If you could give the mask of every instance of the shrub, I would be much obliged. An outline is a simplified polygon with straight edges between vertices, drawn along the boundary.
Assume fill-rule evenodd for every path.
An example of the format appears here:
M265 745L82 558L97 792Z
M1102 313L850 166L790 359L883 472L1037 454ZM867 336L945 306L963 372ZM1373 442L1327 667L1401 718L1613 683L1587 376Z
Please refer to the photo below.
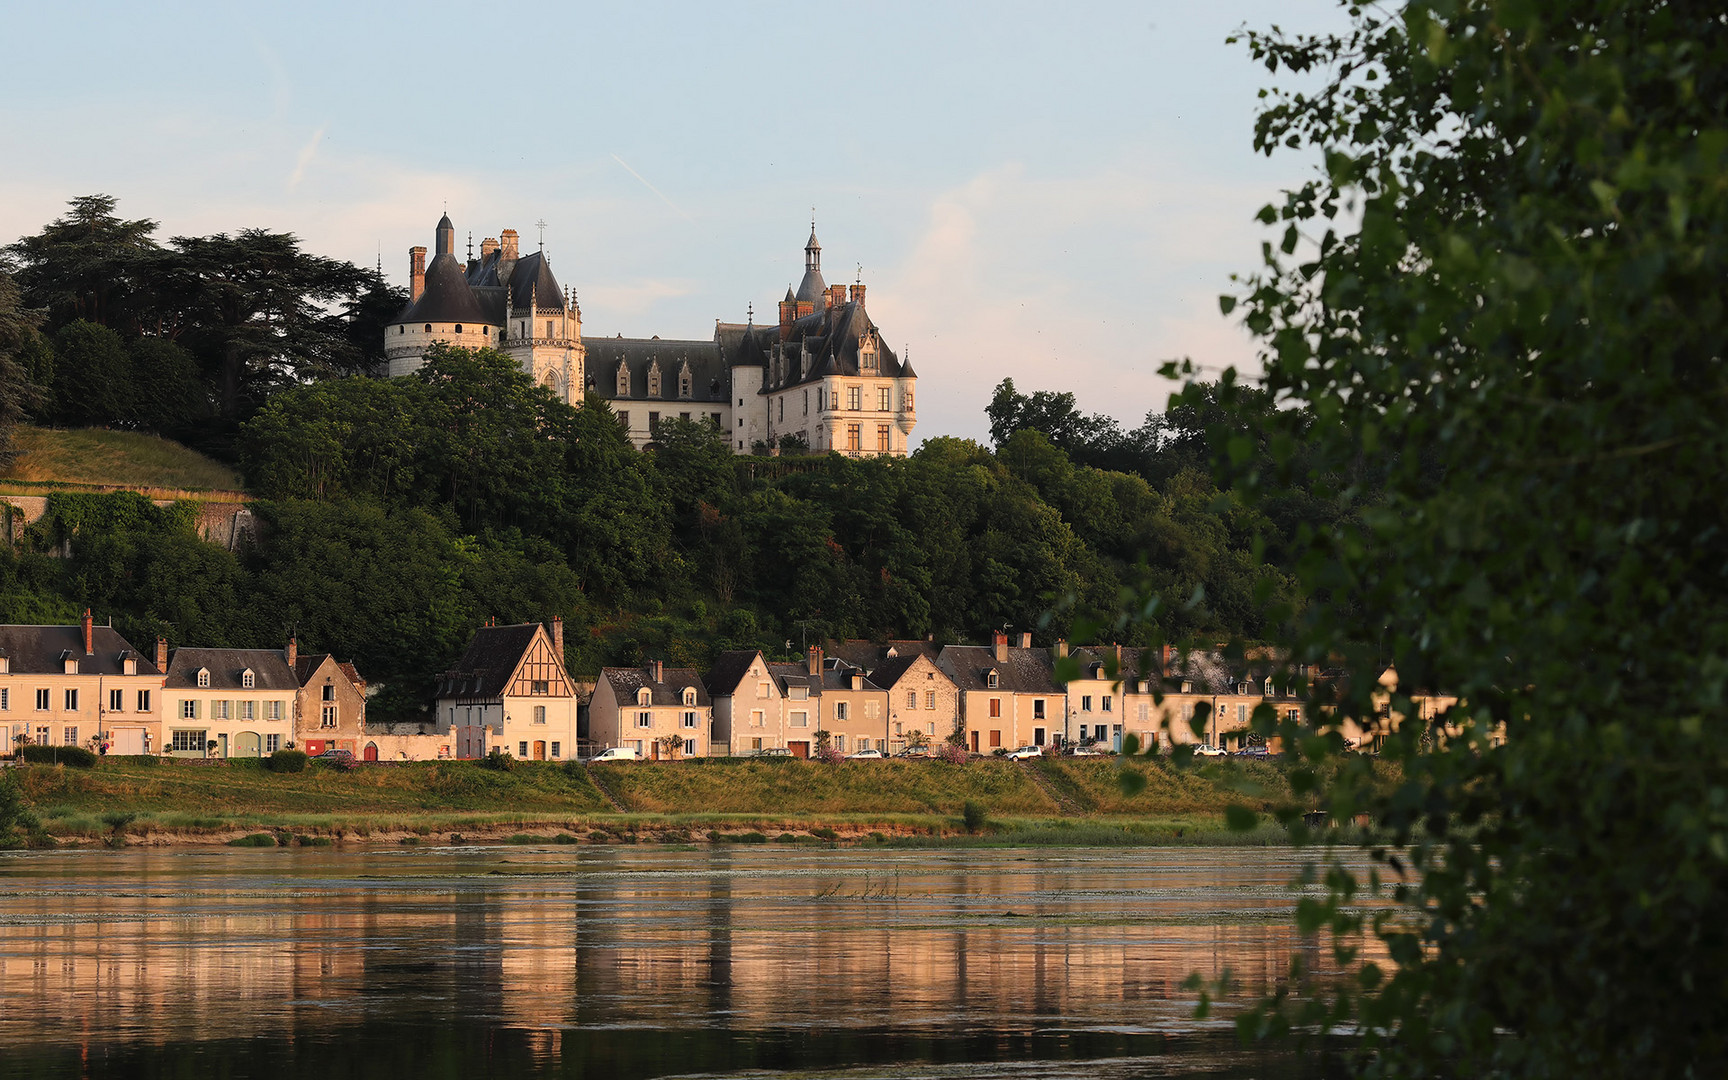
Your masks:
M569 833L561 832L552 837L552 842L556 844L566 845L579 843L579 839L575 836Z
M265 760L266 767L271 771L279 773L296 773L304 771L308 762L308 755L303 751L296 749L279 749Z
M767 836L760 832L753 831L740 834L729 838L730 842L742 844L764 844L768 842Z
M795 844L799 842L800 837L794 833L787 832L776 835L773 842L785 844Z
M312 847L333 846L333 841L330 837L322 836L313 836L301 834L295 834L294 841L303 847Z
M975 834L981 831L987 825L987 808L982 804L973 800L969 800L964 803L962 811L962 820L968 832Z
M810 830L810 834L815 837L831 841L835 841L839 839L839 835L837 831L829 827L818 827Z
M16 755L19 761L35 764L57 764L80 768L94 768L99 760L96 754L85 748L73 746L26 745L17 749Z
M528 834L513 834L505 840L505 843L513 845L527 845L536 844L542 842L545 838Z
M513 768L514 758L495 746L479 763L482 767L497 771L509 771Z
M938 750L935 756L938 760L952 764L965 764L968 760L968 753L963 747L951 742L946 742Z
M275 848L278 844L277 836L268 832L259 832L228 841L228 846L255 848Z
M821 748L813 755L813 759L819 761L830 764L837 764L846 760L846 755L830 745Z

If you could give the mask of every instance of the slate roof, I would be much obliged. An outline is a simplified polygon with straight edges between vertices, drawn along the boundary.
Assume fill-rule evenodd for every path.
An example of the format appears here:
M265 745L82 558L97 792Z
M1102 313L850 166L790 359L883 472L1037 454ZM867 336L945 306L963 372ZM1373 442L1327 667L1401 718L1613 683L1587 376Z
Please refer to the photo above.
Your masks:
M175 650L171 658L165 684L167 689L243 690L242 673L249 668L255 677L255 690L298 690L301 685L294 671L289 667L284 650L193 648L183 647ZM200 669L209 670L210 682L207 688L198 686L197 674Z
M890 657L879 664L871 671L870 678L873 683L885 689L891 689L919 659L922 653L913 651Z
M478 326L489 321L468 281L464 267L452 253L443 253L436 256L426 270L423 292L398 315L393 323L464 323Z
M454 669L440 676L437 696L465 698L501 698L510 679L541 627L537 622L504 626L489 626L478 629Z
M586 366L598 395L612 401L641 401L669 412L677 412L679 404L726 403L731 389L730 374L715 342L656 338L585 338ZM656 361L660 364L661 396L652 398L648 396L648 370ZM691 369L691 398L679 398L679 373L687 362ZM617 394L617 371L621 363L629 370L629 396Z
M987 674L992 668L999 672L999 689L1010 692L1060 695L1066 691L1054 679L1054 663L1049 649L1009 647L1006 662L997 662L992 648L983 646L947 646L941 652L940 665L961 690L988 690Z
M538 309L565 309L561 287L552 272L543 252L535 252L518 259L511 270L508 284L511 302L517 309L526 310L531 298Z
M149 657L139 654L114 628L102 626L94 627L92 633L93 654L85 654L81 625L53 626L0 624L0 653L9 659L11 674L58 674L64 671L63 657L70 652L79 662L80 674L123 674L123 661L128 655L137 658L137 673L144 675L161 674Z
M313 673L330 654L304 654L297 656L295 668L296 678L300 685L304 686ZM366 684L353 664L348 662L336 662L336 666L355 686L363 688Z
M783 695L787 695L789 687L800 686L809 689L812 697L819 696L822 688L822 678L809 675L806 663L768 663L767 667Z
M637 691L647 687L651 692L651 704L657 706L678 706L683 704L683 691L688 688L696 689L696 706L706 706L711 704L709 693L700 676L693 668L663 668L661 681L654 682L649 671L639 667L627 668L602 668L601 678L607 682L621 707L636 704Z
M779 342L779 326L756 327L749 330L750 343L740 342L739 351L749 357L738 362L761 362L769 369L761 392L765 394L830 376L859 377L859 339L873 333L877 341L877 369L869 376L888 378L912 377L886 342L862 305L851 301L794 321L787 341ZM807 346L812 355L808 371L803 371L802 354ZM772 359L775 347L779 345L784 359L777 369Z
M753 663L760 654L759 650L729 650L719 654L713 667L704 680L706 690L712 696L727 696L733 694Z

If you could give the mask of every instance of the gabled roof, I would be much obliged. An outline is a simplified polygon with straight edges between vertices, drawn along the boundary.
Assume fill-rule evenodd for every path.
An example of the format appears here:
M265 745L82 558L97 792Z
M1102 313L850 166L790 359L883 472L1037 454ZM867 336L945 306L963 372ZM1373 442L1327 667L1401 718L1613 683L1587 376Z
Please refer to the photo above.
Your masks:
M301 685L293 670L287 665L285 652L281 650L193 648L183 647L175 650L171 658L165 684L167 689L245 690L241 674L250 669L254 675L254 690L283 691L298 690ZM209 687L198 687L197 672L207 670L210 676Z
M778 326L757 327L750 331L751 346L739 350L741 356L747 352L753 357L746 362L767 364L769 373L761 392L768 393L829 376L859 377L859 348L861 339L874 334L876 341L877 368L872 377L896 378L913 377L886 342L862 305L851 301L795 320L786 341L780 342ZM776 377L771 358L773 349L781 345L785 360ZM802 365L803 352L807 349L812 354L809 370L805 372ZM766 359L759 361L752 358L758 353Z
M613 402L639 402L674 413L680 407L727 402L731 385L728 369L715 342L694 340L584 337L585 363L596 394ZM649 368L658 361L661 377L661 396L648 397ZM679 397L679 375L687 363L691 370L691 398ZM617 393L617 374L620 364L628 370L629 395Z
M511 270L508 285L512 307L525 311L531 300L537 308L563 310L564 302L561 287L552 272L544 252L535 252L518 259Z
M990 690L987 675L993 669L1000 675L997 689L1019 693L1048 694L1063 694L1065 690L1054 680L1054 663L1049 649L1009 647L1006 661L997 662L992 648L981 646L946 646L942 651L939 664L961 690Z
M331 654L302 654L296 658L295 673L298 682L303 686L326 659L331 659ZM335 662L336 667L357 687L364 688L366 684L353 664L348 662Z
M636 704L638 690L645 688L651 691L651 704L657 706L675 706L683 704L683 692L687 689L695 689L695 704L702 707L711 704L711 698L699 674L692 668L662 668L660 681L656 682L647 670L638 668L602 668L601 677L610 687L621 707Z
M704 681L707 692L714 697L733 695L755 660L762 655L759 650L730 650L720 653Z
M486 626L477 630L455 668L441 676L438 697L501 698L512 676L542 628L538 622L505 626Z
M0 655L7 656L12 674L33 674L62 673L64 669L63 657L69 653L78 660L81 674L120 674L124 672L123 660L129 656L137 659L137 673L149 675L161 674L149 658L139 655L119 633L110 627L97 626L92 629L93 654L85 655L81 625L52 626L0 624Z

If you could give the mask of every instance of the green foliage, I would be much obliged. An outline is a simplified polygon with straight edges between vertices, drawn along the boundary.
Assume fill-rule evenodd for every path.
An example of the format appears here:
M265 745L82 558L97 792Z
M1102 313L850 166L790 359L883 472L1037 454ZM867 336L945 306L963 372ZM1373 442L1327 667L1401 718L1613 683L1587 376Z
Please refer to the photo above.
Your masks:
M964 803L962 810L962 822L969 833L975 834L980 832L988 825L988 809L981 803L973 800L969 800Z
M21 761L34 764L49 765L57 764L75 768L88 769L95 768L98 763L98 755L90 750L77 746L41 745L26 745L16 748L15 756Z
M263 761L270 771L278 773L299 773L307 769L308 755L303 751L296 749L278 749Z
M12 769L0 770L0 850L26 845L30 837L41 832L40 821L32 811L19 786Z
M478 763L480 767L494 771L507 772L513 768L515 763L512 756L498 747L494 747Z
M1277 998L1241 1021L1251 1034L1349 1024L1360 1035L1360 1070L1368 1076L1699 1077L1728 1071L1720 976L1728 957L1728 807L1722 776L1728 749L1728 580L1722 573L1728 334L1728 35L1713 5L1510 1L1351 7L1351 31L1339 37L1247 36L1255 60L1323 85L1270 96L1257 124L1256 147L1319 150L1325 171L1260 214L1283 233L1260 273L1222 303L1262 339L1265 374L1258 391L1286 405L1268 417L1229 375L1209 403L1194 389L1183 400L1263 422L1264 458L1234 424L1217 423L1212 448L1239 498L1257 508L1297 488L1326 505L1363 507L1290 541L1306 608L1282 607L1298 662L1338 665L1349 678L1312 687L1307 721L1257 722L1312 766L1340 755L1346 723L1377 729L1404 779L1387 792L1368 785L1369 760L1346 756L1315 790L1334 819L1372 812L1379 868L1365 880L1336 862L1323 871L1327 897L1302 902L1301 925L1336 933L1339 961L1349 962L1361 929L1379 936L1393 965L1363 964L1353 982L1301 1004ZM1433 724L1378 725L1375 692L1382 654L1397 659L1393 713L1413 718L1409 687L1444 689L1461 703ZM1361 890L1396 880L1391 911L1361 906Z
M228 846L252 848L273 848L278 846L278 840L275 834L268 832L258 832L228 841Z

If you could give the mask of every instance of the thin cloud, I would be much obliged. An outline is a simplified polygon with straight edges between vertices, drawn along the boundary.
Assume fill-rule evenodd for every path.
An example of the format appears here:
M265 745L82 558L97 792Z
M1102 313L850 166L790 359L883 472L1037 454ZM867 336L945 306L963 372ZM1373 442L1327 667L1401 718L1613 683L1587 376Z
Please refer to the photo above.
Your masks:
M614 152L610 156L622 167L664 202L675 212L689 221L695 220L675 204L663 193L639 173L630 166Z
M294 168L287 181L287 189L291 191L295 190L304 177L306 172L316 155L320 143L323 139L327 129L326 125L316 130L300 151Z

